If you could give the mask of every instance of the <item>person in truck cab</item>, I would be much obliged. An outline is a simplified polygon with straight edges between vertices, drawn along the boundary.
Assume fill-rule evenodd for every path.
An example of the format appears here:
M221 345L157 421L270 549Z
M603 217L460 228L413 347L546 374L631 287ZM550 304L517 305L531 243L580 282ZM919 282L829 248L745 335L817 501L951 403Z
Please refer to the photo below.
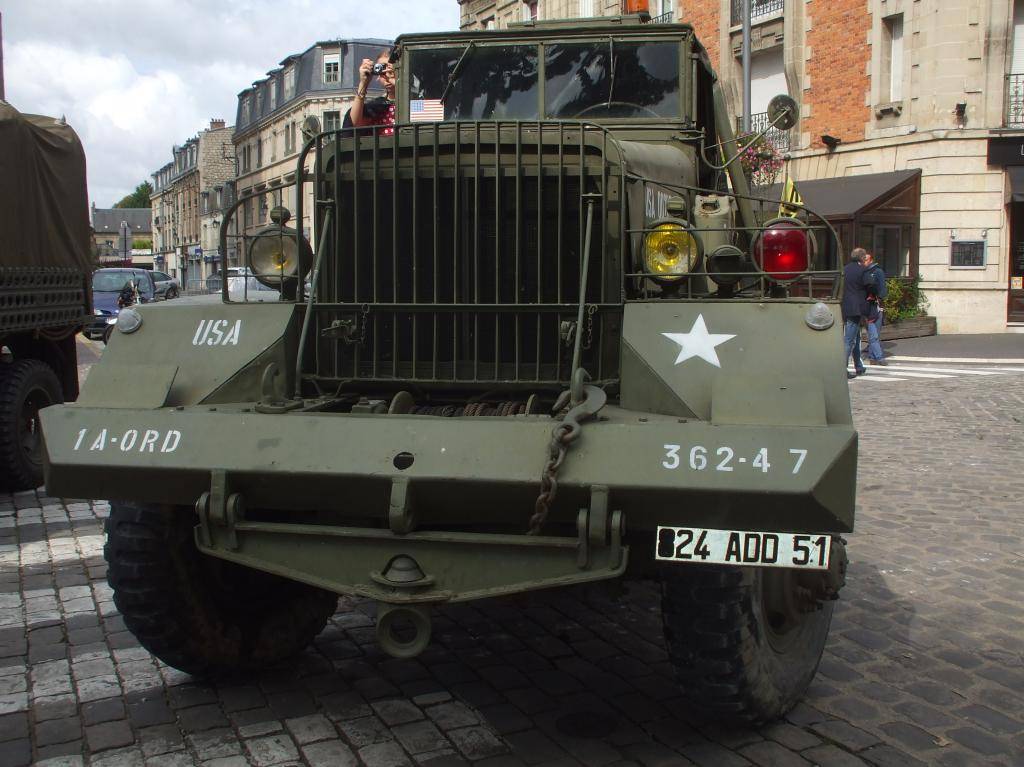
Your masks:
M391 135L395 132L392 126L396 123L395 93L397 80L394 68L390 61L391 55L390 51L380 51L375 62L364 58L359 69L360 81L351 107L345 118L345 127L382 126L378 129L379 135ZM369 85L375 73L385 90L385 96L367 100L366 96Z

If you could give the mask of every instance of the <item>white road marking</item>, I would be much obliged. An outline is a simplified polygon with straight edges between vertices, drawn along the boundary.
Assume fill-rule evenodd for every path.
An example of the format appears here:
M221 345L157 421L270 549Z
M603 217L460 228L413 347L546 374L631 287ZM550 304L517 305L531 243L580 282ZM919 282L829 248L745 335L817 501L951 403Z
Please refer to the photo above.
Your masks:
M915 373L899 371L898 375L914 378L935 379L946 379L956 377L948 374L926 373ZM885 369L873 368L870 372L871 377L890 377L885 371Z
M944 373L985 376L1000 375L1000 371L993 371L985 369L950 368L913 365L890 364L885 366L887 369L903 371L904 370L925 372ZM1023 368L1021 372L1024 372Z
M864 380L876 382L882 382L905 381L910 379L893 376L873 376L863 375L851 380Z
M1009 364L1024 364L1024 358L964 358L942 357L925 357L893 355L886 358L892 361L922 362L929 363L952 363L956 364L965 363L994 364L1002 365Z

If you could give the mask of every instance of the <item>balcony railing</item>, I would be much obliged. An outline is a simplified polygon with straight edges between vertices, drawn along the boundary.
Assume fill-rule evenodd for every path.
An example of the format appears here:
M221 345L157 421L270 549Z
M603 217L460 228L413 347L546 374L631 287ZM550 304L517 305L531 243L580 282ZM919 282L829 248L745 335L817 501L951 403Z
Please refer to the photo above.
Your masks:
M765 136L769 142L780 154L784 154L790 151L790 132L774 127L767 129ZM751 131L755 133L759 132L767 127L769 123L768 112L751 113ZM742 122L742 117L737 117L737 130L741 130Z
M754 23L763 17L783 12L785 3L785 0L752 0L751 15L751 22ZM743 20L744 7L746 0L731 0L731 24L734 26L742 24Z
M1024 73L1006 75L1005 112L1005 127L1016 128L1024 128Z
M670 11L657 16L651 18L650 23L663 23L667 24L673 22L674 13Z

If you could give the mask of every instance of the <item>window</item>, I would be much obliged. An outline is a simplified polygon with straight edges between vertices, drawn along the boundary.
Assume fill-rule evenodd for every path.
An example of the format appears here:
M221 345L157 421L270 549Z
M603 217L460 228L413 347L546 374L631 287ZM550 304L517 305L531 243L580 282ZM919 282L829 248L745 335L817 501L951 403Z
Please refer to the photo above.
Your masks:
M261 168L263 164L263 141L259 137L255 140L256 158L256 167Z
M245 228L250 228L253 224L253 213L252 198L244 200L243 205L243 223Z
M241 108L240 110L241 114L240 121L243 123L247 123L250 118L250 100L248 96L244 96L241 100Z
M979 269L986 267L986 240L952 240L950 247L950 268Z
M295 93L295 71L294 66L289 66L284 73L284 99L287 100L292 98Z
M275 108L276 109L278 101L278 82L276 79L272 79L268 85L270 96L270 108L272 112Z
M524 0L522 8L522 17L523 21L538 20L538 4L537 0ZM585 1L587 0L581 0L581 7Z
M340 70L340 54L334 53L332 54L324 54L323 61L323 80L324 84L335 84L339 82Z
M340 111L327 111L323 113L323 130L327 132L339 130L341 128Z
M883 19L882 24L882 57L880 77L880 99L882 103L901 101L903 97L902 93L903 75L903 14L897 14Z
M490 30L495 29L495 18L492 16L485 19L482 23L482 28L485 30Z
M290 121L285 126L284 130L285 156L295 151L295 135L296 121Z

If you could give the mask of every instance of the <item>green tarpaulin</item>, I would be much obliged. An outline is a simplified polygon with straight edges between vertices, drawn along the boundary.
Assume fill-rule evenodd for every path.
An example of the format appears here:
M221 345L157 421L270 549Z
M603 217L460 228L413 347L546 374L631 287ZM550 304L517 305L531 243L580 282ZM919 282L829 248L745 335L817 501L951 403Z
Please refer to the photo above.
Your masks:
M92 264L84 150L75 132L64 122L51 117L22 114L0 99L0 267L62 267L91 272Z

